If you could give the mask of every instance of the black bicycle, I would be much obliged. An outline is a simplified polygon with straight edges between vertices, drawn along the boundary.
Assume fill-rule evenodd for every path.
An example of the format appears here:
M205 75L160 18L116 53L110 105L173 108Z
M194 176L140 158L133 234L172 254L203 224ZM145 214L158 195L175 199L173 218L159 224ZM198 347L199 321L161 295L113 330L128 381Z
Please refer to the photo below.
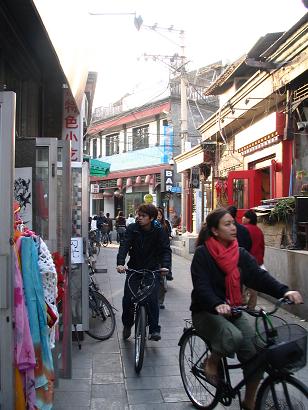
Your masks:
M101 244L98 235L100 234L97 229L95 230L93 230L89 231L88 238L88 248L89 256L93 257L94 255L98 256L100 252L101 246Z
M130 269L126 269L126 272L129 273L128 282L128 286L132 295L132 299L131 299L135 306L135 347L134 351L135 363L135 369L136 373L140 373L143 365L145 347L148 331L147 332L148 324L148 306L147 302L154 289L157 279L163 272L168 271L164 269L152 271L147 269L138 270Z
M115 319L114 308L107 299L102 293L95 279L95 271L90 261L88 261L89 271L89 329L86 333L93 338L99 340L104 340L108 339L113 335L115 328L116 321Z
M264 368L268 375L263 381L258 391L255 410L301 410L308 409L308 388L291 374L306 365L307 345L307 331L301 326L294 324L287 324L283 319L279 318L284 324L276 327L273 324L273 316L282 303L290 303L285 299L280 299L271 312L266 312L262 309L256 311L241 307L233 309L233 313L242 313L243 311L256 318L256 335L255 342L257 349L257 354L248 361L254 364L254 369L248 374L247 378L251 377L258 368ZM203 364L211 352L210 343L198 335L198 334L191 325L185 329L179 343L180 348L179 359L181 377L186 392L193 405L199 409L213 409L220 403L225 406L230 406L233 399L238 397L241 410L241 389L246 383L247 379L240 381L236 386L232 388L229 370L242 368L242 364L229 364L227 358L222 358L219 369L220 381L218 385L212 384L205 376ZM260 328L260 318L262 325L262 332Z

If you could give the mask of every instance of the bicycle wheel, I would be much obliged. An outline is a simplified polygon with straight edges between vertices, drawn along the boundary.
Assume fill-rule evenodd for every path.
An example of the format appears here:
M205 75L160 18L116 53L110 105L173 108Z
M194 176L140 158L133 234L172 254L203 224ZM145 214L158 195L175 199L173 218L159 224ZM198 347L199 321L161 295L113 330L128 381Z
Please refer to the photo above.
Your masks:
M115 328L115 317L113 309L111 305L104 295L98 292L93 290L89 290L89 329L86 333L93 338L99 340L105 340L109 338L113 335Z
M136 373L140 372L142 368L144 356L144 352L146 340L146 311L145 306L142 305L138 307L136 314L135 327L135 369Z
M219 400L219 392L217 388L207 382L203 374L202 369L203 363L210 353L210 349L206 341L205 341L193 330L188 330L182 337L180 343L181 345L179 355L180 372L185 390L189 398L195 407L199 409L207 409L209 410L215 408Z
M256 410L303 410L308 409L308 390L306 386L298 380L288 374L284 378L280 378L274 381L271 377L267 377L262 384L257 395L256 406Z
M95 245L96 245L96 255L98 256L100 254L101 246L100 242L97 241Z

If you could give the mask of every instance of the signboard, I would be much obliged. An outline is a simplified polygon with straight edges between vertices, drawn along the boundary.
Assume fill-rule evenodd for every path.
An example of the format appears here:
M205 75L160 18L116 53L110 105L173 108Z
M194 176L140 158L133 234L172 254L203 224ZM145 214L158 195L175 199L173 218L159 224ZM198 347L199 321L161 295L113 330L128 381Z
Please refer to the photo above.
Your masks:
M144 202L148 204L152 204L153 202L153 195L151 194L145 194L144 197Z
M71 238L71 263L74 264L79 264L84 262L83 251L83 238L81 237L73 237L75 238Z
M82 145L83 141L82 130L82 125L81 116L79 113L74 100L71 95L69 89L65 88L64 91L63 121L62 132L62 140L71 140L71 162L82 162L83 158L83 154Z
M32 190L32 167L24 167L20 168L15 168L14 194L14 199L19 203L20 207L20 216L25 225L30 229L32 229L32 203L33 199Z
M172 190L174 183L174 171L172 170L166 170L166 168L163 172L162 189L162 191L172 191Z

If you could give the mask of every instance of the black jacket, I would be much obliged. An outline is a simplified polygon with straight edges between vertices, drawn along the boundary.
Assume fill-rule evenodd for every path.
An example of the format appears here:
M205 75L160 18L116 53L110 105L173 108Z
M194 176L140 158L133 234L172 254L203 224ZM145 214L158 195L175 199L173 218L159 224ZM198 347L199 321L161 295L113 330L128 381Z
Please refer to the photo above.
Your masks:
M225 273L218 267L205 245L197 246L191 265L191 271L193 286L191 308L192 312L206 311L212 313L217 313L214 308L218 305L224 303L226 299L225 292ZM280 283L267 272L259 267L255 259L243 248L238 248L240 253L238 266L241 273L241 282L248 287L277 298L281 298L288 291L288 287Z
M167 234L160 224L152 223L151 230L145 231L141 229L138 223L133 223L127 226L124 239L120 245L117 257L117 265L125 265L125 260L128 253L130 257L127 267L134 269L141 269L145 268L153 270L163 267L170 269L171 263L171 253L170 242Z
M235 222L235 223L237 230L237 238L239 246L245 248L249 253L250 251L252 246L252 242L250 234L247 228L243 225L237 222Z

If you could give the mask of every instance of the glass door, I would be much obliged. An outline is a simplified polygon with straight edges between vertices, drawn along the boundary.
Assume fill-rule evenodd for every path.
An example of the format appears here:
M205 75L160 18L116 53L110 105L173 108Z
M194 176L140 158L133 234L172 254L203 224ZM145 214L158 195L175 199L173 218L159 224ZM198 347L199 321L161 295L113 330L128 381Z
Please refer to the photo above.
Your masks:
M57 156L57 138L36 138L36 156L35 195L36 200L35 207L35 215L34 228L35 232L43 238L51 252L56 251L57 234L56 232L57 226L56 222L57 218L57 180L56 176Z
M0 346L0 408L5 409L14 409L14 394L15 390L14 386L13 367L13 324L12 320L13 310L13 276L12 247L9 239L13 237L13 193L15 146L15 93L11 92L0 92L0 142L1 146L0 153L0 224L1 228L0 243L0 335L1 339Z
M260 170L248 170L246 171L235 171L229 172L228 177L227 185L228 195L228 205L235 205L238 209L238 213L237 217L240 222L242 216L246 210L258 205L259 205L262 198L262 176Z

